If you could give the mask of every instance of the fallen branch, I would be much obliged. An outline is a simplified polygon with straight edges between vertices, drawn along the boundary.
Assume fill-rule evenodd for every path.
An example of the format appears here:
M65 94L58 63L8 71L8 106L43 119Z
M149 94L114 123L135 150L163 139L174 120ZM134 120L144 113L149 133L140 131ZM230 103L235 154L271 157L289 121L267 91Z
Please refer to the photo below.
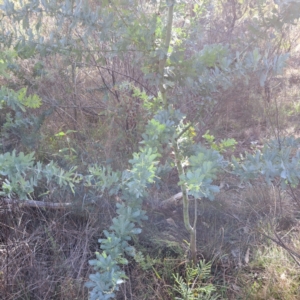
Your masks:
M59 209L63 209L71 206L73 204L71 203L59 203L47 202L32 200L24 200L14 199L4 198L0 198L0 202L1 200L10 205L15 205L23 207L37 207L42 208Z
M181 201L183 196L182 192L180 192L176 194L166 200L165 200L160 203L160 207L165 208L167 208L171 206L177 206L181 204Z

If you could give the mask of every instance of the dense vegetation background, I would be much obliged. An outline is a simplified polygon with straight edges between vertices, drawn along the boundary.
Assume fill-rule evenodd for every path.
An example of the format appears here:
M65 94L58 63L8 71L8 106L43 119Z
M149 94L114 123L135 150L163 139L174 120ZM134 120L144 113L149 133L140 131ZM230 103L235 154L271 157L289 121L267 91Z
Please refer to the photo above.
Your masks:
M145 1L125 0L99 1L41 0L15 1L5 0L1 2L0 57L0 294L0 299L185 299L300 299L300 219L299 182L300 175L299 128L300 112L299 91L299 32L300 3L296 1L235 0L195 1Z

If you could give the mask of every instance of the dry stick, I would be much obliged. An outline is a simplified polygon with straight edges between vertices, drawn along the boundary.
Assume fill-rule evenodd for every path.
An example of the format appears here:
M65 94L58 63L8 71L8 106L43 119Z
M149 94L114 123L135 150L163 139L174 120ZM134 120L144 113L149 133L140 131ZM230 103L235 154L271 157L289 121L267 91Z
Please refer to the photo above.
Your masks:
M124 77L128 78L138 84L142 87L149 93L154 96L157 97L157 95L148 88L137 79L131 76L118 71L112 68L102 66L98 65L95 59L94 55L92 55L93 63L94 64L82 63L82 65L89 67L93 66L96 67L106 87L117 99L119 102L119 98L116 92L115 94L113 91L108 85L105 81L100 69L103 69L107 71L110 75L113 73L120 75ZM86 52L87 50L91 55L93 51L88 48L86 48ZM82 37L77 33L80 39L82 40Z
M259 231L259 233L266 237L267 238L271 240L278 245L285 249L292 258L296 263L299 267L300 266L300 262L295 258L296 256L299 260L300 258L300 254L299 254L288 247L287 247L277 233L274 230L275 237L276 235L277 240L264 233Z
M0 202L1 200L8 204L17 205L19 206L32 207L48 208L53 209L64 209L71 206L73 204L71 203L61 203L45 202L34 200L26 200L14 199L4 198L0 198Z
M94 55L89 48L86 47L86 49L89 53L90 54L94 64L100 75L103 83L108 91L115 96L118 102L120 102L118 94L116 91L114 91L115 84L113 82L113 88L110 88L105 79L104 76L101 71L100 67L98 66ZM106 69L106 70L111 77L114 72L114 70L112 69ZM84 42L82 37L75 29L75 31L77 35L81 40L83 42ZM107 59L105 59L106 61L107 66L108 64Z
M280 151L282 147L280 137L280 133L281 131L279 127L279 113L278 106L277 97L275 97L274 102L275 102L276 112L276 128L277 126L276 130L277 128L276 137L278 141L279 149Z
M6 267L5 274L6 272L5 280L6 286L4 287L5 293L5 297L7 297L9 292L9 268L10 254L8 242L9 234L9 230L10 226L7 225L8 221L8 216L6 213L4 216L6 225L5 223L0 223L2 228L1 227L1 232L5 231L4 232L5 254L5 261Z
M275 230L274 233L279 242L277 243L286 250L288 251L288 252L297 264L300 266L300 263L294 258L296 257L300 259L300 254L299 254L291 249L285 245L281 238L277 233Z
M154 96L156 97L158 96L143 84L135 78L129 75L117 71L107 67L99 66L98 64L94 64L95 67L103 69L109 71L113 71L113 72L122 76L130 79L138 84L142 87L149 93ZM83 64L85 65L89 65L87 64ZM91 67L91 64L88 64L90 65Z
M295 194L295 193L290 183L288 183L288 184L292 197L299 207L300 207L300 202Z
M166 208L170 206L175 205L177 206L180 201L181 200L183 196L182 192L180 192L176 194L165 200L161 201L159 207L163 207Z
M255 229L258 233L269 239L275 243L279 246L285 249L296 263L299 267L300 266L300 262L296 260L295 256L296 257L300 259L300 254L291 249L287 246L284 243L274 229L274 231L275 237L276 235L277 240L272 237L271 237L260 230L259 229ZM247 224L246 223L235 216L229 213L226 214L228 215L235 219L239 221L242 225L247 226Z
M74 121L75 119L73 126L74 133L74 137L76 137L76 132L78 129L78 121L77 106L77 102L78 94L77 96L76 73L76 63L71 62L73 63L71 63L72 81L72 86L73 90L71 98L72 98L72 103L73 101L75 108L73 109Z

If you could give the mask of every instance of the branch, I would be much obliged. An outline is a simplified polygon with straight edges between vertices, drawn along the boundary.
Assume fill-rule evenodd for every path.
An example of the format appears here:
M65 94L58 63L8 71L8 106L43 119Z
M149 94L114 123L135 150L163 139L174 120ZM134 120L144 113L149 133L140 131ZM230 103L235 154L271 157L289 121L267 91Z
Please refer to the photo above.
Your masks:
M163 49L164 53L164 57L158 61L158 65L159 67L158 72L160 76L159 83L159 90L161 94L163 103L165 108L167 108L168 104L167 100L166 89L164 86L164 71L166 64L168 56L168 52L170 45L172 33L173 20L174 8L175 1L171 0L171 3L169 4L168 11L168 15L166 29L166 34L164 47Z
M159 206L163 208L166 208L174 205L178 206L176 205L181 205L181 201L183 196L183 194L184 193L180 192L167 199L162 201Z
M300 259L300 254L291 249L287 246L284 243L280 237L276 232L274 229L274 233L276 237L276 239L266 234L260 230L256 230L265 237L269 239L275 243L279 246L286 250L288 253L298 266L300 266L300 263L296 258Z
M73 204L71 203L60 203L46 202L34 200L26 200L14 199L4 198L0 198L0 200L4 201L5 203L13 205L17 205L21 207L37 207L41 208L60 209L64 209L71 206Z
M183 182L182 181L179 185L181 189L182 193L183 205L183 210L184 224L186 228L192 236L194 232L194 228L190 225L189 208L189 204L187 188ZM186 174L185 173L182 164L181 156L180 155L178 146L176 141L173 142L173 146L175 157L175 161L178 173L179 178Z

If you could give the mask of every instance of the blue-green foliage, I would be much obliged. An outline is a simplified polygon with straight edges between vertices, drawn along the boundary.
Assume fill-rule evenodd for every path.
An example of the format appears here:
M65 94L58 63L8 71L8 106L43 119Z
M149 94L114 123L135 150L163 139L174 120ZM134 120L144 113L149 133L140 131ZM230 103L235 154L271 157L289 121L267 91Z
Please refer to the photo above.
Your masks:
M209 68L217 66L221 67L223 69L228 69L228 68L232 62L228 58L229 54L228 45L217 44L213 44L211 45L205 45L201 51L198 53L199 57L198 62L203 64L204 66Z
M10 145L10 140L15 137L24 145L32 150L36 145L39 138L39 131L46 117L52 113L53 109L51 108L43 112L38 116L28 116L25 111L29 108L39 108L41 105L41 99L35 94L27 96L27 88L23 88L16 92L4 86L0 87L0 102L1 124L0 133L4 139L3 148L4 152L13 150L6 144Z
M158 154L156 154L155 150L147 147L141 149L139 153L134 153L133 159L129 161L132 166L131 170L126 170L122 173L120 186L124 191L122 197L122 203L117 203L117 217L114 218L110 227L110 231L104 231L105 238L99 239L100 246L102 253L96 253L96 259L89 262L97 273L90 275L90 280L86 285L90 289L90 300L114 299L115 295L114 291L118 290L120 285L126 277L124 272L120 268L120 264L127 264L127 260L124 258L124 254L131 256L135 256L135 248L129 244L133 235L141 233L141 229L134 225L146 219L145 212L141 209L142 199L146 194L146 189L148 184L153 182L155 175ZM113 176L108 175L106 183L103 171L100 178L110 192L114 191L111 187L117 183L117 176L112 180ZM94 174L89 176L89 182L97 178L98 174L93 179ZM114 190L116 194L119 191Z
M90 294L90 300L103 299L110 299L115 297L114 291L118 290L118 285L122 283L125 277L124 272L120 270L119 264L126 264L127 260L122 256L125 254L129 256L135 256L135 248L130 243L132 235L141 233L141 229L134 225L146 219L145 213L141 208L143 198L147 195L146 190L149 183L153 183L156 176L156 171L157 159L159 156L157 147L170 143L176 132L176 127L179 122L182 115L177 111L171 109L167 111L163 110L158 112L153 119L149 121L144 136L144 140L141 144L144 146L138 153L134 153L132 158L129 162L132 166L130 170L124 170L120 176L111 171L107 172L105 168L92 169L93 173L88 178L89 182L94 181L96 185L104 186L108 191L117 193L118 191L114 187L122 188L122 203L117 203L117 217L114 218L110 227L110 231L104 231L105 238L99 239L100 247L103 251L101 254L97 253L95 260L91 260L90 263L96 271L96 275L90 275L90 281L86 285L91 289Z
M134 14L134 19L130 10L137 5L131 1L127 1L117 3L117 8L112 4L108 2L104 2L100 5L92 6L87 1L77 0L74 1L66 0L59 2L55 0L32 0L27 3L20 1L17 6L15 1L5 0L0 8L9 20L19 24L22 30L11 30L9 33L4 26L0 33L0 39L8 48L13 45L20 58L28 58L38 53L43 56L59 53L63 55L68 55L73 54L81 60L83 57L88 63L90 59L89 52L84 53L83 49L91 42L100 44L107 43L111 49L111 57L119 55L118 51L131 47L139 46L141 50L153 48L153 40L149 36L155 32L156 23L156 16L150 16L140 10L138 15ZM51 31L46 38L43 34L43 22L45 22L45 17L51 17L53 21ZM83 29L81 37L82 43L80 43L75 31L79 28ZM62 28L68 28L68 35L62 34ZM121 16L115 11L122 10ZM147 23L147 26L140 26L141 23Z
M187 188L189 194L196 198L200 198L204 197L214 200L214 194L219 192L219 187L213 184L213 181L216 177L217 173L220 173L221 169L226 166L226 163L221 155L216 150L208 149L200 145L196 145L194 148L195 154L188 158L188 167L185 173L180 178L180 184L185 184Z
M180 179L179 184L185 184L189 194L197 198L206 197L213 200L214 196L219 190L218 186L214 185L213 182L218 172L227 165L220 153L212 149L208 149L200 145L193 145L193 141L187 134L181 135L186 125L182 124L185 117L181 112L170 107L166 110L162 110L158 112L148 124L146 133L143 135L144 139L143 143L150 144L159 148L160 150L162 145L169 145L176 139L184 161L188 159L188 162L185 173Z
M145 194L146 188L148 183L153 183L155 175L158 154L156 153L156 149L151 148L148 147L141 149L139 153L134 153L132 159L128 161L132 164L132 168L129 174L124 183L126 187L135 198L142 198Z
M180 134L177 129L182 127L182 115L171 109L159 112L148 124L143 145L139 152L133 154L133 158L129 161L131 165L131 169L120 172L115 172L108 168L93 166L89 169L90 173L85 177L86 185L91 186L103 192L107 190L111 196L122 191L121 203L117 203L117 216L112 220L112 224L108 230L103 231L104 237L99 240L101 253L96 252L96 259L89 261L95 270L95 274L90 275L90 280L86 285L90 289L90 299L115 299L115 292L127 277L121 267L128 262L124 255L135 256L135 249L130 243L133 235L139 234L142 229L135 226L147 218L141 207L143 198L147 195L146 190L148 184L153 182L156 177L158 155L156 146L160 143L170 144L174 139L180 144L180 139L176 140L176 134ZM67 172L59 168L52 162L44 167L40 162L34 163L34 153L26 154L13 152L0 155L0 175L5 178L2 185L2 194L9 197L17 196L21 199L27 199L41 180L46 180L48 184L54 181L60 186L69 185L72 190L74 186L81 178L75 172L75 168ZM242 161L233 158L234 172L246 180L262 175L269 183L276 177L280 178L283 186L289 183L297 186L300 176L300 163L299 139L287 138L280 140L273 141L264 147L262 151L258 150L253 154L247 154ZM206 148L200 145L191 145L189 151L190 155L186 157L185 148L180 148L182 157L188 162L185 166L185 174L180 177L180 182L186 185L189 194L196 198L207 197L212 200L214 195L220 189L212 183L218 172L227 165L222 156L215 150ZM153 126L160 129L155 136L152 136Z
M39 185L40 181L45 180L49 184L50 182L58 184L60 187L65 186L69 186L73 192L74 184L80 182L80 176L75 172L76 168L75 167L68 171L63 170L56 166L53 161L46 165L42 165L42 163L34 161L34 152L27 154L22 153L16 154L15 150L11 153L8 152L0 155L0 174L4 180L3 181L0 195L12 198L15 197L22 200L29 199L31 194L34 192L34 188Z
M146 144L150 147L156 148L159 153L163 152L163 147L170 144L171 141L177 137L178 131L177 133L178 124L184 119L184 115L178 110L176 110L169 106L168 109L162 109L157 112L151 120L147 124L145 133L142 135L143 139L142 144Z
M89 173L90 174L85 177L85 185L88 187L92 187L99 191L103 193L107 190L110 196L114 195L119 191L120 187L120 180L121 174L122 173L113 171L110 166L107 167L95 165L89 167Z
M107 255L105 251L101 252L103 253L96 252L96 259L89 261L90 265L94 267L97 273L89 275L90 281L86 283L86 287L91 288L90 297L91 300L99 300L114 299L115 295L114 291L118 290L120 284L124 282L122 278L126 278L124 271L121 270L117 262L121 263L117 256ZM128 261L124 261L125 265ZM115 242L116 245L120 244ZM110 238L107 239L110 240Z
M52 161L48 164L44 165L40 162L35 162L34 152L26 154L22 152L18 153L15 149L11 152L7 152L0 154L0 174L2 183L0 195L11 198L15 197L21 200L30 199L36 187L44 180L47 184L56 183L59 187L68 186L74 193L74 184L79 182L81 178L76 172L76 166L67 171L60 168ZM41 99L36 95L31 95L27 96L27 89L23 88L16 92L2 85L0 92L0 113L3 109L5 120L1 125L0 132L3 138L10 139L12 135L18 136L24 143L33 146L38 134L37 132L40 128L45 118L51 111L46 111L36 118L28 117L24 114L27 108L38 108L41 104ZM2 73L6 73L9 64L15 56L15 51L8 51L6 55L0 55L3 63L2 69Z
M143 143L155 146L162 151L162 145L171 145L172 141L176 140L182 155L183 161L188 160L185 172L180 178L179 184L184 184L188 191L188 193L196 198L206 197L212 200L214 199L214 194L220 191L218 187L212 183L221 169L227 165L222 156L218 151L212 149L208 149L200 145L193 145L193 140L187 135L189 134L180 135L186 125L182 124L185 117L181 112L170 107L166 110L160 110L149 122L146 128L146 133L143 135L144 139Z
M135 248L130 243L132 236L141 232L141 228L134 226L147 218L141 207L143 199L147 194L147 186L155 180L157 169L157 159L159 156L157 148L160 144L169 142L170 133L174 133L175 123L169 119L168 112L162 111L157 115L158 117L149 121L146 132L144 136L143 146L138 153L134 153L132 159L128 161L132 165L131 169L123 171L122 174L114 172L109 169L96 167L90 168L91 174L87 178L89 184L94 183L103 193L105 189L111 194L116 194L122 189L122 202L117 204L117 217L114 218L110 227L110 231L105 230L104 233L105 238L99 239L100 246L102 253L96 253L96 259L90 261L96 273L90 276L90 280L86 285L90 290L90 300L103 299L112 299L125 277L124 273L120 268L119 264L126 264L127 260L123 256L125 254L129 256L136 256ZM163 124L156 119L163 120Z
M244 180L256 179L263 177L269 185L274 179L280 179L281 186L285 188L287 183L293 186L297 186L299 184L300 174L300 151L299 149L300 139L296 139L292 137L287 138L282 138L278 140L274 140L265 145L262 150L256 150L254 154L247 153L240 161L233 157L232 161L235 173L240 176Z
M110 227L110 232L106 230L103 232L106 238L99 239L100 247L103 253L96 252L96 259L88 261L94 268L95 274L90 275L90 281L85 285L89 288L91 288L90 299L112 299L115 295L114 291L118 290L120 284L124 282L125 274L121 269L119 265L126 264L128 263L127 259L123 257L124 254L131 256L135 256L135 248L128 243L131 239L132 235L141 233L141 228L135 227L135 223L140 223L140 221L146 219L145 212L138 208L133 209L123 203L117 203L117 211L118 217L114 218Z

